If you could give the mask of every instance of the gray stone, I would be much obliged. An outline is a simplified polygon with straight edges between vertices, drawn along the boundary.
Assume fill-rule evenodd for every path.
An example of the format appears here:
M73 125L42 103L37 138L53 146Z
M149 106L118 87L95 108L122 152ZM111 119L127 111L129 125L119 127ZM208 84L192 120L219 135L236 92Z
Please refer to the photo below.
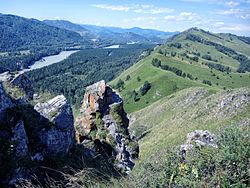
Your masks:
M205 131L201 130L195 130L187 135L187 139L185 143L186 144L181 145L180 149L181 153L182 159L184 162L186 159L186 153L192 151L195 146L199 147L199 148L207 146L209 147L216 148L218 147L216 142L215 135L206 130Z
M72 129L72 125L74 124L74 121L72 109L66 98L62 95L60 95L44 103L39 103L34 106L34 109L38 112L43 116L48 119L53 123L55 124L57 128L62 129Z
M28 139L25 130L24 126L23 121L19 121L13 129L13 136L12 140L14 144L15 153L17 157L21 157L29 155L28 154Z
M33 108L39 113L50 121L56 126L49 129L43 129L39 134L40 139L42 143L47 147L44 151L45 155L49 155L68 154L70 149L74 146L75 142L75 135L74 122L73 113L70 105L66 99L63 95L60 95L44 103L39 103Z

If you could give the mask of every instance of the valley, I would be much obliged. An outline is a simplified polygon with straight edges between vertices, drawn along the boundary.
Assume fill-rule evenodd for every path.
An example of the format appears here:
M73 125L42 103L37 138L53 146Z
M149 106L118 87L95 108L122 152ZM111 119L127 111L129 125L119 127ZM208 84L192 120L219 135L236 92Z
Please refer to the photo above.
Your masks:
M127 28L86 24L79 22L75 23L65 20L38 20L7 14L0 14L0 160L0 187L39 187L109 187L142 188L155 187L159 188L206 187L239 187L246 188L250 186L249 164L250 152L250 37L227 33L217 33L194 27L178 32L172 32L135 27ZM107 10L128 12L132 11L136 14L163 14L174 10L145 5L139 9L123 6L109 6L104 4L90 6ZM184 12L178 16L165 16L163 20L173 19L177 22L186 19L180 15L185 15L192 21L197 16L188 12ZM157 17L137 17L136 21L157 22Z

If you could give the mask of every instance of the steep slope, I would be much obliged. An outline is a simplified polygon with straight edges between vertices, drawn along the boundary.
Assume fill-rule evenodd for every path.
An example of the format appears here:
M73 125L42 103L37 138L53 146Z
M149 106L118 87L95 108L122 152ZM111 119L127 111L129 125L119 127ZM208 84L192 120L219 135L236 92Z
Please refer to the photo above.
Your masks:
M249 129L250 121L249 117L250 109L250 88L241 88L228 91L220 91L215 93L213 90L202 88L188 88L164 98L141 110L131 114L130 119L132 122L130 129L139 137L140 153L139 161L137 162L130 178L125 185L129 187L154 187L157 185L165 186L172 182L172 184L178 183L183 186L188 182L178 182L170 180L176 178L178 169L174 169L175 162L180 165L179 169L183 168L178 158L177 153L181 144L185 142L187 134L197 130L207 130L214 134L218 137L220 132L227 127L234 126L239 127L246 131L245 138L249 142ZM197 182L209 182L208 177L204 181L204 176L201 176L202 172L198 171L200 180ZM212 151L205 149L204 158L209 159L210 155ZM190 177L195 183L196 179L192 179L192 174L184 165L184 170L188 171ZM237 143L238 139L232 140L230 138L227 142ZM175 158L169 157L173 148ZM228 155L233 156L233 150L222 157ZM240 146L236 145L234 147L243 147L243 141ZM194 161L192 165L197 165L198 161ZM225 137L230 134L230 132L225 132ZM216 177L219 179L222 175L217 174ZM231 169L232 174L237 172ZM223 176L227 178L231 176L226 174L227 175ZM208 174L211 169L206 169ZM209 160L208 164L213 164ZM181 177L184 173L178 175ZM248 153L250 148L248 146ZM232 158L227 160L234 160ZM194 158L201 161L203 160ZM224 184L222 182L218 184ZM243 170L241 173L244 174Z
M250 78L250 73L238 73L239 67L244 64L246 67L245 71L250 67L247 62L249 62L248 55L236 50L236 46L237 44L250 50L250 45L235 40L229 44L235 45L234 49L221 45L228 39L223 39L220 34L213 34L194 28L193 28L171 38L165 45L159 46L152 51L148 56L122 73L119 77L112 81L111 84L119 89L122 96L126 99L125 108L129 113L141 109L158 100L177 91L194 86L198 86L211 87L216 90L249 86ZM143 87L148 81L150 85L145 93ZM246 61L240 59L240 57L245 57Z

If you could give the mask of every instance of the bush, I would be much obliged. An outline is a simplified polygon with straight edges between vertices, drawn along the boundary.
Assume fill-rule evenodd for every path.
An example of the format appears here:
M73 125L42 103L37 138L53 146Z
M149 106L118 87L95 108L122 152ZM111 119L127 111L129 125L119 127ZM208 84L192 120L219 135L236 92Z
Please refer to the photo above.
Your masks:
M150 89L151 88L151 84L147 81L145 81L143 85L140 89L140 92L142 96L146 94Z
M115 88L121 90L119 89L124 89L124 84L125 84L123 80L119 79L116 85L115 84Z
M203 83L211 86L212 85L211 81L207 80L203 80L202 84Z
M127 81L131 79L130 75L127 75L125 81Z
M159 59L155 58L153 58L152 63L153 66L157 67L161 67L161 61Z
M212 60L212 57L209 55L203 55L202 58L208 60Z

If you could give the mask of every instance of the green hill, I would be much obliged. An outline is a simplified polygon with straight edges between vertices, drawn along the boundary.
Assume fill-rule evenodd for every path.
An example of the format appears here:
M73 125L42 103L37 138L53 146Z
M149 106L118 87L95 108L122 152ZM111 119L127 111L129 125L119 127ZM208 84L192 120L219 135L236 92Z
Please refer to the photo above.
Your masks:
M248 57L250 49L250 45L245 42L238 36L229 34L215 34L194 28L192 28L173 37L164 45L158 47L148 56L122 73L119 77L112 81L111 84L121 91L120 92L126 102L125 107L128 112L133 112L141 109L164 97L183 89L195 86L210 87L216 90L237 88L246 86L250 86L250 74L245 71L249 70L250 66ZM148 81L151 86L149 90L145 93L141 94L141 89L143 86L145 81Z
M185 186L210 187L213 181L221 186L231 181L231 175L237 173L236 169L230 169L224 168L219 164L211 178L208 173L212 169L207 169L207 180L201 179L204 175L201 169L206 167L200 165L203 159L207 161L206 165L211 165L213 160L225 160L229 155L228 161L232 160L236 160L234 153L236 148L240 150L237 157L240 156L240 160L242 164L247 165L247 159L241 156L244 151L249 152L249 144L247 148L246 146L249 136L250 88L245 88L235 89L228 91L216 91L212 89L206 89L202 87L196 87L183 90L164 98L141 110L131 114L130 119L132 123L130 129L139 137L140 153L140 157L127 183L122 182L128 187L164 187L171 182L171 176L174 173L172 184ZM202 151L206 153L201 154L200 158L196 158L191 162L187 162L186 173L177 174L181 164L177 155L178 147L185 142L188 133L195 130L208 130L216 135L219 141L221 135L228 139L225 148L221 145L218 150L210 151L209 149ZM191 170L188 165L198 168L199 177L193 179ZM247 136L244 138L240 137L235 140L235 131L239 128L243 130L238 134ZM240 181L241 177L246 175L243 170L235 181ZM218 153L228 151L222 157L217 159ZM216 175L217 179L213 180L214 173L221 170L220 174ZM225 178L223 183L220 178ZM226 129L233 127L231 131ZM171 153L173 148L174 153ZM239 165L240 162L235 162Z

